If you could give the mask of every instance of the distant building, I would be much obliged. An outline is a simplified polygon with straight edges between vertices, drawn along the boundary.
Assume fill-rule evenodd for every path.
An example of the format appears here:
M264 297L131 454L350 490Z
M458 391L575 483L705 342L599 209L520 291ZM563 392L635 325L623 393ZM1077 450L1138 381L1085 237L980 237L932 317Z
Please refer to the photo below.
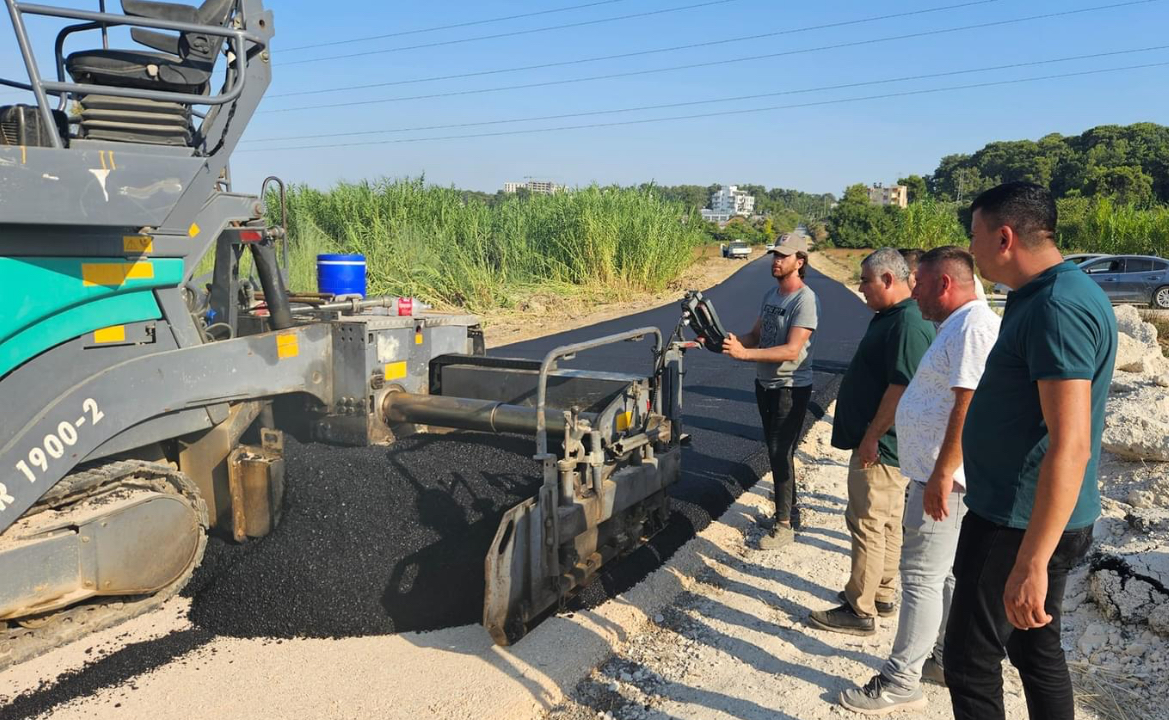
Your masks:
M878 205L895 205L901 208L906 208L908 204L908 187L904 185L897 185L886 187L879 183L868 188L869 201Z
M738 190L735 185L721 187L717 192L712 193L710 201L710 210L712 214L725 214L729 216L739 215L744 216L750 216L754 211L755 197L746 192Z
M551 181L529 180L525 182L505 182L503 189L504 193L514 193L522 188L532 193L545 194L553 194L564 190L564 186L556 184Z

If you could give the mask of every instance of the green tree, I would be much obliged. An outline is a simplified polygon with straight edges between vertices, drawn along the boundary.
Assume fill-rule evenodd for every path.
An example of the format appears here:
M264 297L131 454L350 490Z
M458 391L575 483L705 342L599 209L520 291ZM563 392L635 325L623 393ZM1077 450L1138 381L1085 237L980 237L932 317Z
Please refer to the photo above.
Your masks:
M1131 204L1142 206L1149 205L1153 198L1153 179L1142 171L1139 166L1129 166L1106 167L1100 165L1091 168L1084 189L1087 196L1107 197L1123 204Z
M929 196L929 192L926 180L918 175L914 174L898 180L898 184L907 186L908 192L908 202L911 203L922 201Z
M1129 126L1105 125L1092 128L1077 136L1047 135L1037 141L1027 140L991 142L971 155L957 154L943 157L934 173L926 179L930 192L941 200L960 200L967 202L982 190L999 182L1030 181L1049 187L1057 198L1101 195L1127 202L1169 202L1169 127L1150 123L1138 123Z
M849 248L879 247L888 243L893 236L896 226L896 216L900 209L895 206L878 206L870 202L867 189L863 184L856 184L846 188L844 196L830 214L827 221L828 236L834 246Z

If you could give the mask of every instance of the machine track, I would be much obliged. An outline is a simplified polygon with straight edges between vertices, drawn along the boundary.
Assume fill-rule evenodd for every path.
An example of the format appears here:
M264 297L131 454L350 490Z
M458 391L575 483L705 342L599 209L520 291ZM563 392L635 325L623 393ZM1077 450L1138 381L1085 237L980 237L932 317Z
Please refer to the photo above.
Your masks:
M42 615L0 622L0 670L40 655L90 634L116 625L156 608L183 588L202 559L206 544L207 510L194 485L184 474L165 465L133 460L124 460L93 466L72 473L61 480L32 508L0 537L0 543L15 541L33 534L49 522L59 523L72 506L114 492L141 491L162 492L180 496L192 506L200 521L199 535L193 560L180 577L164 588L150 595L96 597L67 608Z

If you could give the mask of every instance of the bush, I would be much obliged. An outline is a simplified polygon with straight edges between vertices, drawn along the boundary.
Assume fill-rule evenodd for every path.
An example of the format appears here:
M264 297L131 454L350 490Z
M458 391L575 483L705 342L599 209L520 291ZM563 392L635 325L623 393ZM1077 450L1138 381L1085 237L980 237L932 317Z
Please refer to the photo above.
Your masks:
M845 248L890 247L927 249L949 244L964 245L968 242L965 230L959 220L959 207L957 203L944 203L928 198L913 203L904 209L894 206L879 206L871 203L863 186L854 186L846 190L845 197L828 217L827 230L829 239L834 246Z

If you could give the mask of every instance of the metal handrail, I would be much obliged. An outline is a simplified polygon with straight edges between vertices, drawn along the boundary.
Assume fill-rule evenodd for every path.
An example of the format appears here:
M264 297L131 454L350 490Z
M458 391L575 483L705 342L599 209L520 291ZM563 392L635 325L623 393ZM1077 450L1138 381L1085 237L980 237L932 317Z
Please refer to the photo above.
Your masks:
M549 351L544 358L540 367L537 388L537 411L536 426L537 460L547 457L547 444L546 421L544 415L547 393L547 381L553 363L559 358L606 345L629 340L640 340L646 335L654 335L656 339L655 350L655 359L662 352L663 340L661 331L656 327L648 326L579 343L561 346Z
M59 149L63 147L48 103L46 90L53 95L98 93L112 96L196 105L221 105L233 102L241 96L246 79L247 54L244 50L245 41L264 49L267 43L260 36L241 30L225 27L90 11L69 9L33 4L22 4L12 0L5 0L30 80L30 86L25 88L33 92L45 127L51 130L50 139L53 147ZM64 77L63 45L65 37L75 32L113 26L132 26L213 35L227 38L235 58L235 68L238 80L232 81L224 92L214 96L56 81L47 81L42 79L32 52L22 15L26 14L89 21L81 24L68 27L59 32L55 48L59 79ZM16 83L4 80L3 84L15 87Z

